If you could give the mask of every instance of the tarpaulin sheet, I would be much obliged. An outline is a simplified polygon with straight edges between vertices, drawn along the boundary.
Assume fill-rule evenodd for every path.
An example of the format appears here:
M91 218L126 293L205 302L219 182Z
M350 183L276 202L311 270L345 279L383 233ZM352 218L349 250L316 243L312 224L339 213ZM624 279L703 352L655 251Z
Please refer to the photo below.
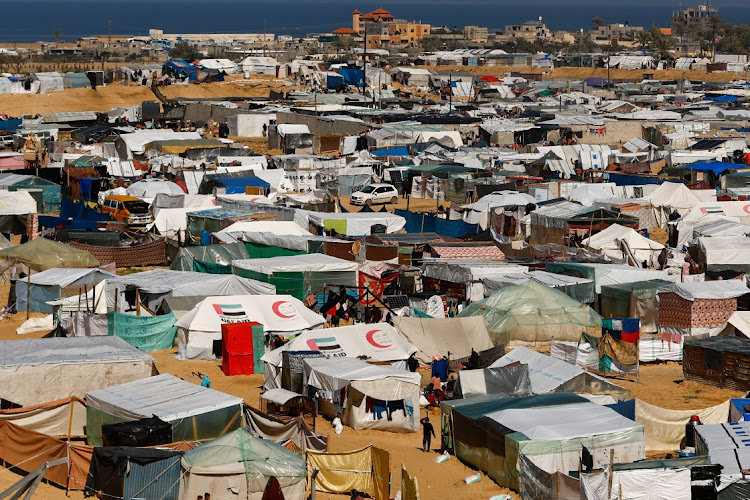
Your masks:
M348 493L353 489L371 494L375 500L388 500L390 491L390 457L387 451L370 446L360 450L343 453L322 453L307 451L307 458L308 465L310 472L317 467L320 471L316 478L316 490L334 493Z
M326 452L328 437L317 435L298 419L289 417L281 417L267 414L246 405L243 412L246 425L255 434L263 438L276 442L291 440L296 447L304 451L310 450L318 452Z
M85 437L86 410L84 402L77 398L68 398L60 400L42 404L7 410L0 410L0 420L4 420L36 432L51 436L66 436Z
M411 212L407 210L395 209L394 214L402 216L406 219L406 232L411 233L434 232L440 235L459 238L466 235L482 232L477 224L469 224L461 220L454 220L444 219L426 214L422 214Z
M232 274L232 265L217 264L203 261L195 259L193 262L192 271L197 272L211 274Z
M612 409L621 415L631 420L636 420L636 414L635 412L636 402L635 398L630 400L606 405L604 405Z
M175 324L177 319L172 312L165 315L153 316L136 316L110 311L107 315L108 323L108 330L111 335L117 335L135 347L143 351L152 351L172 348L177 330Z
M528 500L580 500L579 480L559 472L553 473L546 472L538 467L525 455L519 456L520 472L520 492L521 498Z
M76 219L80 219L92 221L105 221L110 220L109 214L103 214L91 208L84 203L75 203L69 200L67 197L63 196L61 199L60 216L65 219L71 218Z
M70 229L82 229L97 230L97 221L93 220L77 219L70 220L62 217L46 216L39 215L38 219L40 227L49 228L54 228L60 226Z
M729 415L730 401L709 408L688 410L677 410L661 408L640 400L636 400L636 421L644 426L644 435L647 451L656 450L660 451L680 449L682 439L685 435L685 425L693 415L699 416L702 424L715 424L727 422Z
M404 463L402 463L401 476L401 488L402 500L419 500L420 498L419 494L418 481L417 477L409 474Z
M398 317L393 318L395 328L419 349L416 355L418 360L424 364L429 364L433 356L450 351L452 359L470 356L472 347L477 352L489 349L494 346L487 331L484 320L480 315L475 317L442 319Z
M612 476L611 498L625 498L629 500L691 500L691 472L689 468L653 468L651 469L616 470ZM590 474L581 474L582 500L597 500L606 499L609 488L609 468L602 473Z

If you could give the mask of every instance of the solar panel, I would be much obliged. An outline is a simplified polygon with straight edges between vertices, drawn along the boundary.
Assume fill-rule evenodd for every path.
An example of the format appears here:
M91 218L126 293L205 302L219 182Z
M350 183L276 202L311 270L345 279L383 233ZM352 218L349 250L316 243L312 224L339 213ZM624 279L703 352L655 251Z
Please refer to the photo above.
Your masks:
M403 295L392 295L390 296L383 296L383 301L392 309L397 309L410 306L410 304L407 296Z

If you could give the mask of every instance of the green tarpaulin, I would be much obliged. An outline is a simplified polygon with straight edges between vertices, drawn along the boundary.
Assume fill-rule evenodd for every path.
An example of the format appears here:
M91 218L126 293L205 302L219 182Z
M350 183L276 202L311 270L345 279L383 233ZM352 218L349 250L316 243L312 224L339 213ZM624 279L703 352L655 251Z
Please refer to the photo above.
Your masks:
M193 261L193 271L197 272L213 274L232 274L232 265L217 264L209 262L202 261L197 259Z
M177 330L175 324L177 320L176 316L171 312L165 315L153 316L135 316L117 312L111 312L107 314L108 330L109 334L119 336L138 349L145 351L150 351L170 349L173 345Z

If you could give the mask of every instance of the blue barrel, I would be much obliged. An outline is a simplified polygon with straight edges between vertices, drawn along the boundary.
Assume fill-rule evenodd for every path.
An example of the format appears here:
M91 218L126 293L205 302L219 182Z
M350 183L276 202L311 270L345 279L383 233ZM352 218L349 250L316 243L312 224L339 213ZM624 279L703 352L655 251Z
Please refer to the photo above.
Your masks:
M200 245L202 246L206 246L210 245L211 239L211 235L209 231L207 230L202 230L200 234Z

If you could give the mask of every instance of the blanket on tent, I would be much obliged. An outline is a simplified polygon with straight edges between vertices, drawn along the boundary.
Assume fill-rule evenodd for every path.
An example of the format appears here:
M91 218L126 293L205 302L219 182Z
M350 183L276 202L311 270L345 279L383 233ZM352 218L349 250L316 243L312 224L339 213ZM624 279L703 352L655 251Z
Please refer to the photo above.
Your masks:
M166 257L166 240L163 238L141 245L130 247L103 247L90 245L71 241L66 244L75 248L87 251L94 255L100 262L105 263L115 262L117 267L130 267L165 264L167 262Z
M388 500L390 490L390 452L371 446L359 450L340 453L323 453L308 451L307 456L308 468L313 469L317 467L320 471L316 478L317 490L335 493L348 493L353 489L371 494L375 500Z
M149 351L168 349L173 346L177 330L176 323L177 319L172 311L165 315L153 316L135 316L118 312L107 313L108 331L110 335L116 335L140 350Z
M610 335L604 335L600 341L598 347L600 359L606 356L624 365L634 365L638 364L639 358L638 347L638 343L631 343L619 340Z

